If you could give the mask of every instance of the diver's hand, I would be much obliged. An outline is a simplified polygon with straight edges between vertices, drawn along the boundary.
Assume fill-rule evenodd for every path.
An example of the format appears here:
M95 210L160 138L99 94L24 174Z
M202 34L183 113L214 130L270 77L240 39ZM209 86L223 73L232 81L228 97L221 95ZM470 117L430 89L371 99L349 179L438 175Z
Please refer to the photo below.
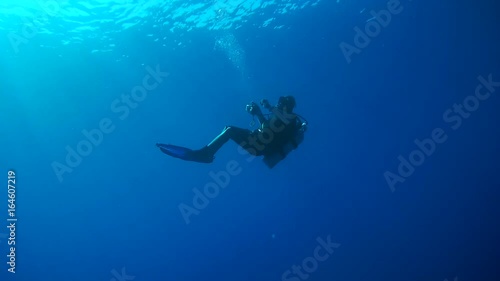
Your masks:
M246 106L246 111L253 115L257 115L261 113L261 111L257 104L254 102L252 102L252 103Z
M268 100L266 99L262 99L260 103L263 107L269 110L271 107L271 105L270 105Z

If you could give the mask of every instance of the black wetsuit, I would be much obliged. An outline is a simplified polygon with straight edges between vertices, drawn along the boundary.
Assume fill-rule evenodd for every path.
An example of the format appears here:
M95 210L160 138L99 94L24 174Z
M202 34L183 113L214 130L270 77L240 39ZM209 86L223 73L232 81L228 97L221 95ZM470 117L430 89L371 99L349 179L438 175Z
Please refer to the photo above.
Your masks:
M285 119L272 114L270 119L261 124L259 129L252 131L233 126L227 126L217 140L213 142L214 144L213 148L217 151L227 140L231 139L251 154L257 156L272 154L280 151L285 144L292 139L297 129L297 117L295 116Z

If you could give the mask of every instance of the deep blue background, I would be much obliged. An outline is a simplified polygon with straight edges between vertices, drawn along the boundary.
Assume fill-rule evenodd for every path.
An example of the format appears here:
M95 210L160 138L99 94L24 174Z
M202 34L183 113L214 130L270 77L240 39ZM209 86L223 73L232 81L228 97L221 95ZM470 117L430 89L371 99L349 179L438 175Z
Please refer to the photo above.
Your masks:
M124 268L138 280L280 280L283 272L312 254L318 237L330 237L341 246L311 275L310 280L453 280L498 280L499 251L498 204L500 181L498 177L500 88L454 132L443 120L442 113L474 92L478 76L493 75L493 80L500 81L497 3L493 2L429 1L401 2L405 9L348 65L338 45L343 41L352 44L355 26L364 26L369 10L384 9L386 1L321 2L317 7L293 12L279 19L286 29L256 28L251 21L239 29L224 31L195 30L184 35L185 47L165 46L142 39L153 30L131 30L118 35L115 52L91 54L92 44L54 49L37 47L50 37L37 36L16 55L5 52L2 58L0 110L2 134L1 170L16 169L18 180L18 274L1 280L111 280L111 270ZM247 128L251 119L244 110L245 103L267 98L274 102L282 93L293 93L298 101L297 112L306 117L310 124L304 143L273 170L269 170L257 159L248 163L231 142L218 153L215 163L208 165L179 161L161 154L153 144L164 141L196 148L207 143L228 124ZM415 147L413 140L427 138L438 126L446 131L449 138L392 194L382 174L388 170L396 172L399 154L406 157ZM51 168L52 161L64 162L66 144L73 147L83 138L80 130L96 128L103 117L112 119L116 129L60 183ZM192 204L193 188L201 188L211 180L208 172L223 170L230 159L239 162L243 171L186 226L177 206L181 203ZM146 66L157 66L171 75L122 121L110 109L111 102L141 82ZM245 53L245 72L236 69L224 52L214 49L214 37L234 34ZM6 254L6 240L1 239L2 257ZM129 54L129 58L116 63L121 54ZM2 258L2 276L8 274Z

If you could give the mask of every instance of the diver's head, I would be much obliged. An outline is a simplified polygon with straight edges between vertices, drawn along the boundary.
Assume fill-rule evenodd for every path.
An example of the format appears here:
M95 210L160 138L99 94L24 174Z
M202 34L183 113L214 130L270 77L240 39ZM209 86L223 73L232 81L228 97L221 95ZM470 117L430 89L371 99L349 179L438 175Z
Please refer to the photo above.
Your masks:
M295 99L293 96L289 95L287 96L281 96L279 99L277 107L281 110L282 110L288 113L292 113L294 108L296 105Z

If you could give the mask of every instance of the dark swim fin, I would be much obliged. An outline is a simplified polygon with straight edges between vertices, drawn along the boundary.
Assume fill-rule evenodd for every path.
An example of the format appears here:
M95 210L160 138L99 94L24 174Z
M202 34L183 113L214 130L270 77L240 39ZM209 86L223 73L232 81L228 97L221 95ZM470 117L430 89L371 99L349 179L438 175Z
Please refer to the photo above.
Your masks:
M159 147L162 152L173 157L181 159L186 161L190 161L202 163L212 163L215 156L208 154L205 149L197 150L191 150L191 149L174 145L157 143L156 146Z

